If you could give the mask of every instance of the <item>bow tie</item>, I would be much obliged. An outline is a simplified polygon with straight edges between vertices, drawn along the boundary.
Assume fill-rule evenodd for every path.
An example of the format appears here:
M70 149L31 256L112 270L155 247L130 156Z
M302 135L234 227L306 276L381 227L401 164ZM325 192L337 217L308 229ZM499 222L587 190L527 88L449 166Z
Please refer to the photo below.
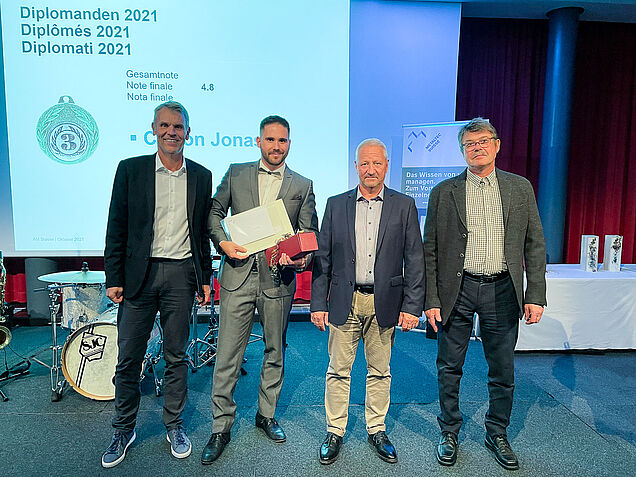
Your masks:
M269 175L275 175L280 177L281 175L281 171L279 170L271 171L265 168L261 167L260 166L258 172L261 173L265 173Z

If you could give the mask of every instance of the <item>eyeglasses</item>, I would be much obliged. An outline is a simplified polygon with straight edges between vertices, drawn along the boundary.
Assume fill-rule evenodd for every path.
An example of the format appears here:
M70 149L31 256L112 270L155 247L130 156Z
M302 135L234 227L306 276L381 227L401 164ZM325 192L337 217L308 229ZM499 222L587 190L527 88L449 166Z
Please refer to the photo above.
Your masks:
M462 143L462 148L466 151L471 151L475 149L477 145L478 145L483 148L484 148L488 145L491 140L496 139L498 139L495 137L489 137L491 138L486 138L473 142Z

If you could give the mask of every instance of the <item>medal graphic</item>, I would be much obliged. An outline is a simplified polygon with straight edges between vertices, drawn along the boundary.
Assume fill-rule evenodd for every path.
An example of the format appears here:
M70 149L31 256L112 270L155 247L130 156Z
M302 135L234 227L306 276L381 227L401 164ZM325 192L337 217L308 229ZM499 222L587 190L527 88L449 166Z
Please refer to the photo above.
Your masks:
M36 136L41 149L47 156L56 161L65 164L75 164L83 161L90 157L97 147L99 136L97 124L91 115L83 108L75 104L70 96L61 96L58 103L45 111L40 117L37 126Z

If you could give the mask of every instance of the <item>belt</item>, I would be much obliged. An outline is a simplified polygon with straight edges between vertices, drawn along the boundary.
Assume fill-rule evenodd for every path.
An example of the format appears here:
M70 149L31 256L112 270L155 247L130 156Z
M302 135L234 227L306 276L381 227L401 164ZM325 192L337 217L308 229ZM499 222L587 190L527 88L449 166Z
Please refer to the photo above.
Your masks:
M354 286L354 290L360 292L364 294L373 294L374 292L374 285L360 285L357 284Z
M191 260L192 256L180 259L169 258L165 257L151 257L150 260L151 262L160 263L179 263L184 262L188 260Z
M509 276L509 272L507 270L494 274L485 274L481 275L477 274L473 274L465 270L463 275L470 279L484 283L489 283L496 282L503 279L507 278Z

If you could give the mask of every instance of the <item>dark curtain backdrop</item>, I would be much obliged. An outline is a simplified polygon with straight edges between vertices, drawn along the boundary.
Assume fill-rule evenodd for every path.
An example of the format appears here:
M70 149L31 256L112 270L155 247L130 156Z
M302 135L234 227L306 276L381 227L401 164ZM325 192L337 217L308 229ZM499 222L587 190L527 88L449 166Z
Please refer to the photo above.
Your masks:
M629 24L580 22L578 37L565 231L564 258L567 263L579 262L581 234L595 234L600 236L602 246L604 234L624 235L623 264L636 262L636 169L634 149L636 145L636 25ZM548 20L463 19L461 28L457 94L456 119L463 120L478 116L489 118L502 138L502 148L497 160L499 168L523 175L530 180L537 191L539 174L542 112L548 29ZM604 255L601 247L599 259Z
M536 191L538 186L542 111L547 44L547 21L526 20L472 19L462 19L460 38L456 114L456 120L466 120L478 116L489 119L499 133L502 144L496 165L502 169L522 175L531 181Z
M622 263L636 263L636 33L636 24L598 23L584 23L580 25L577 50L569 172L564 256L567 262L578 262L580 254L580 235L585 234L600 235L599 258L603 256L604 234L618 234L624 237Z

